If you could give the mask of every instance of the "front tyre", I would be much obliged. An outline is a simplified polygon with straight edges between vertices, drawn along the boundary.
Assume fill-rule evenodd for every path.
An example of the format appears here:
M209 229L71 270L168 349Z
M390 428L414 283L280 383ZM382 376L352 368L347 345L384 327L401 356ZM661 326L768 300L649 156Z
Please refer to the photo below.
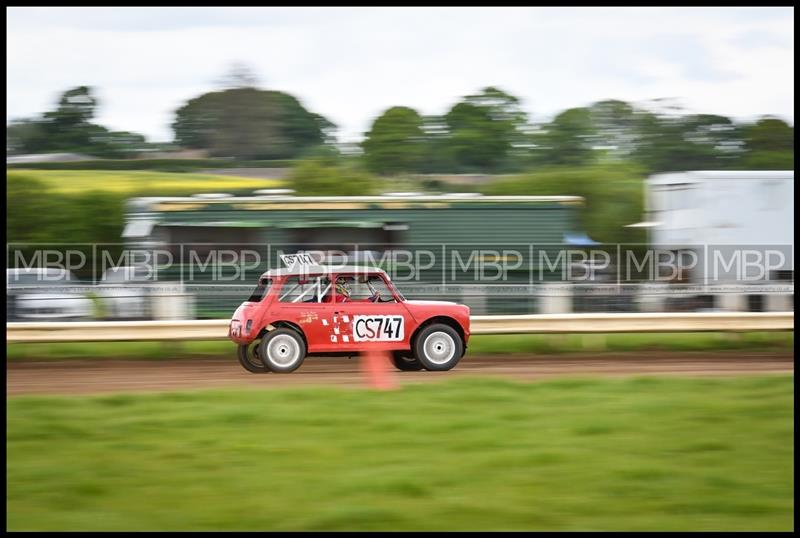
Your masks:
M433 324L423 329L417 336L413 348L415 357L428 371L444 371L452 369L459 361L463 354L464 344L461 337L456 330L446 324Z
M300 367L306 357L306 346L302 336L292 329L280 328L267 333L262 339L258 349L259 357L269 370L276 373L290 373Z
M270 371L262 361L258 354L259 344L257 343L253 343L251 344L240 344L237 350L237 354L240 364L248 371L252 373L267 373Z
M424 368L421 362L414 357L407 356L405 352L399 352L395 351L392 355L392 362L397 369L403 371L419 371Z

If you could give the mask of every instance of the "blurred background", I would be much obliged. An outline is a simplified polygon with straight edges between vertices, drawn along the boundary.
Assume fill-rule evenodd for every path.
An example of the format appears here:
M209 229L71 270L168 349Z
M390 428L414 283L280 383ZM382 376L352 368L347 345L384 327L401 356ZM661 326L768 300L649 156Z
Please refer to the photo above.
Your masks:
M352 9L14 9L8 10L9 49L7 131L7 315L14 320L226 318L262 272L278 265L278 252L319 251L324 262L374 263L387 270L407 295L463 301L478 314L719 310L762 311L793 309L793 113L792 20L786 9L585 9L466 9L462 10ZM486 278L485 263L500 268L501 278ZM240 31L237 41L220 39ZM749 261L742 250L756 250Z
M12 8L7 8L7 493L7 527L16 530L787 530L794 524L793 308L794 8ZM322 263L379 265L407 298L465 302L473 315L469 351L453 372L391 371L400 391L343 390L375 383L357 357L312 357L296 373L253 375L236 364L236 346L226 338L227 320L282 254L308 252ZM164 319L159 323L57 323Z

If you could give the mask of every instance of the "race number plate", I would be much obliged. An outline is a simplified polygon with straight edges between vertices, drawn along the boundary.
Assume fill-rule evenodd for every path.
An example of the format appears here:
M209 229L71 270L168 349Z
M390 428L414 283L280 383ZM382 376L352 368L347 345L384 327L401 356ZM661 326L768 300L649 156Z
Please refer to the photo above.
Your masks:
M387 316L383 315L363 316L354 316L353 327L354 341L358 342L379 341L402 341L404 338L404 318L401 316Z
M280 255L280 258L285 265L290 269L294 267L294 265L299 264L300 266L313 265L316 263L313 257L309 254L302 254Z

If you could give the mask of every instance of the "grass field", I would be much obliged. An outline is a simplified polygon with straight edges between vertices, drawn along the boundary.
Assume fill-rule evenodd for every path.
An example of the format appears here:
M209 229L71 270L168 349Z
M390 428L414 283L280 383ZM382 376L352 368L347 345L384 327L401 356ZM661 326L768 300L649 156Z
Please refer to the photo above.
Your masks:
M93 190L109 191L114 193L135 195L140 194L152 196L161 195L186 195L205 192L215 192L248 191L277 187L283 184L277 180L215 175L209 175L194 173L179 173L147 171L81 170L42 170L20 169L7 172L8 180L12 180L16 177L32 177L44 181L52 192L59 194L73 194Z
M408 386L391 392L326 388L189 392L88 397L15 397L7 400L7 529L12 530L309 530L517 530L791 530L793 526L793 376L768 376L712 379L638 378L623 380L564 379L528 384L500 380L462 379Z
M690 351L747 349L786 350L793 348L793 331L775 332L723 333L663 333L574 335L475 335L470 340L468 354L480 355L487 354L526 353L546 354L551 353L621 351ZM7 357L14 360L27 359L121 358L136 359L152 359L212 356L233 356L236 347L230 341L169 342L102 342L7 344Z

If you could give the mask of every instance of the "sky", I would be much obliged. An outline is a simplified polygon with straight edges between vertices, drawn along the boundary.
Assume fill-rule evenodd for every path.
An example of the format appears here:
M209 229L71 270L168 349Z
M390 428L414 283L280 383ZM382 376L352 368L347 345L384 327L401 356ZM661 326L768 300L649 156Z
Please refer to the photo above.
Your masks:
M54 107L61 92L79 85L93 86L101 102L95 122L111 129L139 132L153 142L171 141L174 112L189 99L220 88L220 79L236 64L246 65L258 78L260 87L291 93L308 109L336 123L341 142L360 141L374 119L391 106L408 106L425 115L443 114L462 97L493 85L521 99L523 109L536 121L547 121L560 111L609 98L641 104L657 98L676 98L688 111L725 115L740 121L751 121L763 115L775 115L794 125L794 8L487 8L333 8L7 8L7 120L36 116Z

